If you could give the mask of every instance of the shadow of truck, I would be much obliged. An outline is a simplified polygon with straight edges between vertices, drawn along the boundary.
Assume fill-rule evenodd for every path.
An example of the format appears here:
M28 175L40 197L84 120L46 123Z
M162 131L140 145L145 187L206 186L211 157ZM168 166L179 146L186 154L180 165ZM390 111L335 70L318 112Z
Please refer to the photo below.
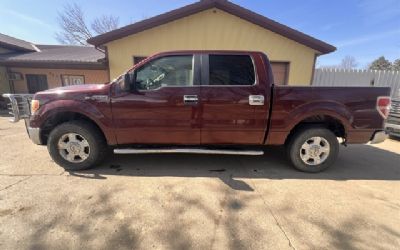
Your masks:
M236 178L279 179L303 179L308 180L312 179L341 180L391 180L395 181L400 180L400 154L398 154L367 145L351 145L346 148L341 148L338 160L332 167L323 172L315 174L310 174L297 171L292 167L286 158L284 148L280 147L268 147L265 151L265 155L261 156L203 155L156 154L142 155L111 155L103 165L89 170L76 172L71 172L71 175L87 178L106 179L108 175L141 176L157 176L161 177L165 176L186 177L213 177L219 178L225 183L235 185L241 189L251 189L245 185L231 182Z

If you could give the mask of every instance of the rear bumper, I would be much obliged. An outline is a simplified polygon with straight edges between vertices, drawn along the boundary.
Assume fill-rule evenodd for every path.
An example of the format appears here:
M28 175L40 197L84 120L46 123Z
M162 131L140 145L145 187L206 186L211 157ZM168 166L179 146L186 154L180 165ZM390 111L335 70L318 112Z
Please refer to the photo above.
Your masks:
M384 141L388 138L388 133L387 135L386 131L376 131L373 135L371 139L371 144L375 144L380 143Z

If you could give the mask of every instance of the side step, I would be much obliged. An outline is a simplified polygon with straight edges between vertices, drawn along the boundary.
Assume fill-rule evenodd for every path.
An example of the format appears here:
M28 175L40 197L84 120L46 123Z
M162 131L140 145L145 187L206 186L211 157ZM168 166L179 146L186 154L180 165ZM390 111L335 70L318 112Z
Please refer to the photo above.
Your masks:
M264 151L258 150L240 150L234 149L236 150L214 149L189 148L150 148L146 149L114 149L114 154L166 154L170 153L174 154L178 153L187 154L204 154L225 155L248 155L255 156L264 154Z

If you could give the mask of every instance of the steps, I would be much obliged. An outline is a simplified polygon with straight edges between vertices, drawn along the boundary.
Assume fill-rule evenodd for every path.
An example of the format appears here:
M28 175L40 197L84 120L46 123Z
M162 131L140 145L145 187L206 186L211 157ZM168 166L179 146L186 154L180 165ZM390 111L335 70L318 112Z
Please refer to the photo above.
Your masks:
M263 155L265 151L259 150L250 150L228 149L216 149L194 148L126 148L122 149L114 149L114 154L203 154L226 155L248 155L252 156Z

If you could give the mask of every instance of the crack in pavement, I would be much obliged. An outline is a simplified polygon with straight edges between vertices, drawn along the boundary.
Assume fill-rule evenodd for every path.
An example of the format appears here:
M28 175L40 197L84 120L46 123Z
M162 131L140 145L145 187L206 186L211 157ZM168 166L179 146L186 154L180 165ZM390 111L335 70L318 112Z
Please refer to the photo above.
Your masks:
M288 235L281 224L280 225L279 221L276 216L273 212L270 206L266 201L260 192L258 192L257 186L250 177L249 180L252 184L254 188L254 192L258 195L263 202L269 213L273 218L276 224L287 240L290 248L296 250L296 249L292 243ZM242 163L241 159L238 159L239 164L244 168L241 169L245 169L246 166Z
M250 180L255 188L254 189L254 190L257 194L262 200L268 211L274 219L276 224L279 228L282 233L283 233L285 237L288 241L289 245L292 249L296 250L296 249L292 243L286 232L283 227L279 222L276 216L273 212L272 210L266 201L261 194L257 191L256 186L256 185L250 178Z
M11 187L29 179L33 177L40 176L61 176L66 172L64 171L63 171L59 174L25 174L17 175L19 174L14 175L10 174L0 174L0 176L15 177L26 177L14 183L9 185L2 189L0 189L0 192L5 190Z
M28 176L26 177L31 176L29 177L38 176L61 176L66 172L64 171L60 172L62 173L56 174L0 174L0 176L15 177L19 177Z
M12 184L11 184L0 190L0 192L5 190L24 181L29 179L34 176L29 176L27 177L22 179Z

